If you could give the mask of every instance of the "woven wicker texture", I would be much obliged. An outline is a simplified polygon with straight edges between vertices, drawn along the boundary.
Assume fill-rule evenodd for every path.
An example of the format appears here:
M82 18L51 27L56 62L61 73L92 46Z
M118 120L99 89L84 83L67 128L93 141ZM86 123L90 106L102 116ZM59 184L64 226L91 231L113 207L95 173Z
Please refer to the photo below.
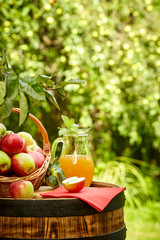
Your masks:
M29 119L31 119L37 126L43 138L43 151L45 158L45 160L42 166L31 174L27 176L19 177L12 177L0 176L0 197L6 198L11 196L10 195L9 188L11 183L18 181L25 180L31 181L34 187L34 190L37 190L42 184L44 180L45 175L49 164L50 158L50 145L48 135L46 130L40 121L33 115L29 113ZM12 111L14 113L20 113L20 109L16 108L13 108Z

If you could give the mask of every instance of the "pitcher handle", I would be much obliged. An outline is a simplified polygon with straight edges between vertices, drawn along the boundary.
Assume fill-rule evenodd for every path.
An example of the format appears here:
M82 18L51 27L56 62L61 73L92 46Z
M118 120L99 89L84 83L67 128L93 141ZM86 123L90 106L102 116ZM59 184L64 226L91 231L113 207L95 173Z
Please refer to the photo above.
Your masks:
M50 163L51 165L54 164L55 157L57 146L61 141L63 144L63 138L58 137L60 138L55 139L52 145L51 150L51 156Z

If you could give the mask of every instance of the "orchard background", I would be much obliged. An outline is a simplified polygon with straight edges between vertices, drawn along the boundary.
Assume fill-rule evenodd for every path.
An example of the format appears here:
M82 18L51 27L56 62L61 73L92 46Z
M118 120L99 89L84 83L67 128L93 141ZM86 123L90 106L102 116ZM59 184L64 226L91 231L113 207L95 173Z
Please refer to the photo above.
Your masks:
M0 37L0 51L7 50L9 62L20 78L41 74L50 75L54 74L54 80L57 84L72 78L76 78L87 81L85 85L68 85L64 88L67 92L65 101L56 96L61 110L57 110L54 105L43 101L34 106L30 106L30 112L40 119L47 130L51 144L58 135L58 127L62 125L61 115L64 114L73 119L83 127L91 127L90 137L91 149L95 164L95 179L119 184L127 187L126 196L126 222L128 230L127 240L131 239L134 231L134 240L142 240L159 239L160 233L160 217L158 216L160 189L159 179L160 173L160 62L160 0L146 0L142 1L136 0L129 1L125 0L109 0L105 1L93 0L89 1L83 0L72 1L68 0L36 0L32 1L26 0L0 0ZM12 114L7 118L3 120L8 129L17 131L24 128L41 142L41 136L37 135L36 127L28 120L18 127L18 116ZM14 106L18 108L18 97L14 102Z

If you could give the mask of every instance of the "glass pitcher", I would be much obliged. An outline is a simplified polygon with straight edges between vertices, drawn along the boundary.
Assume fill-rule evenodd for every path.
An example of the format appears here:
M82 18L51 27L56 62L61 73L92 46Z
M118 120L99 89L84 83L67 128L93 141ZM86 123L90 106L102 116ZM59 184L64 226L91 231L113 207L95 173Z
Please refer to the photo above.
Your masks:
M58 138L53 142L51 152L51 159L55 159L55 155L58 143L62 142L62 149L61 154L59 159L60 165L65 174L66 179L67 178L75 176L80 177L85 177L86 181L85 187L86 185L86 187L90 186L91 183L93 178L94 172L94 164L90 151L88 138L89 130L91 129L79 129L78 133L70 132L71 133L66 133L61 137Z

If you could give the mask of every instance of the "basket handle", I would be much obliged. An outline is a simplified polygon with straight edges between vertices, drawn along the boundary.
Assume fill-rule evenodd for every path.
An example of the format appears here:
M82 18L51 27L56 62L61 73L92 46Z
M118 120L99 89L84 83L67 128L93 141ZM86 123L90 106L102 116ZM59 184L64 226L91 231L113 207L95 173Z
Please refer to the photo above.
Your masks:
M51 152L50 151L50 145L48 135L46 130L42 124L35 116L30 113L29 112L29 116L28 117L38 126L38 130L40 131L43 138L43 151L47 153ZM12 112L15 113L20 113L20 109L18 108L12 108Z

